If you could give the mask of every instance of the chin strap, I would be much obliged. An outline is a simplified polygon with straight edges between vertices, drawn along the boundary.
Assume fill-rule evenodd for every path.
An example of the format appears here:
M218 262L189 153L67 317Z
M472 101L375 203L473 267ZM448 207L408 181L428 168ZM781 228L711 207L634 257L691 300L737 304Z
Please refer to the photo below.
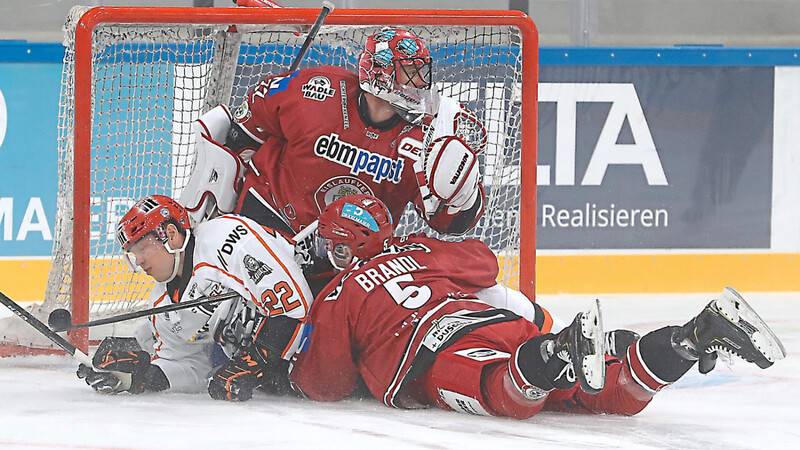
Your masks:
M174 265L172 274L169 279L163 282L167 283L173 280L176 276L178 272L180 265L180 254L185 251L191 236L191 231L187 228L185 238L182 247L178 249L174 249L170 248L167 242L164 243L166 250L170 253L174 255Z
M336 269L341 272L342 271L346 270L347 268L351 266L360 260L357 257L353 256L349 263L345 266L344 267L340 266L337 264L332 252L326 252L329 260L335 269Z

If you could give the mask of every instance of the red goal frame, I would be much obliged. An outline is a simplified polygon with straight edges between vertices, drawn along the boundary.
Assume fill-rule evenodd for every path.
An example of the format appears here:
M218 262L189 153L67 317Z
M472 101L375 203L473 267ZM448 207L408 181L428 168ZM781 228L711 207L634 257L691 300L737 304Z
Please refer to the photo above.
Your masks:
M83 322L89 319L90 235L90 197L92 90L92 36L96 25L112 23L250 24L259 25L278 24L313 25L320 10L288 8L277 9L221 8L97 7L89 10L79 20L75 31L74 142L74 206L72 296L74 322ZM519 270L520 290L531 299L535 298L537 123L538 33L533 22L526 14L516 11L417 10L337 9L326 17L325 25L435 25L439 24L512 26L518 29L522 38L522 108L521 131L522 153L521 157L520 242ZM88 350L88 331L84 329L70 332L69 339L76 347L84 351Z

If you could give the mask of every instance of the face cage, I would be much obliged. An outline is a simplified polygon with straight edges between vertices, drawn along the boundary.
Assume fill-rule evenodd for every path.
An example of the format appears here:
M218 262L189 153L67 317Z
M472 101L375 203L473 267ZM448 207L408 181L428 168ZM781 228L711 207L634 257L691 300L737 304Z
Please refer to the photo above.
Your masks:
M336 262L336 258L343 259L345 258L346 254L345 248L350 246L348 244L340 243L334 245L332 240L322 237L319 233L315 233L316 236L314 245L312 249L315 257L322 258L327 258L335 268L342 270L346 269L356 258L354 257L349 261L347 266L339 266Z
M407 86L410 84L413 88L430 90L432 85L432 62L431 58L416 58L397 59L393 60L394 70L394 83L399 86ZM404 83L400 83L398 79L398 73L402 73L408 80ZM418 76L421 79L422 85L418 85L415 80Z

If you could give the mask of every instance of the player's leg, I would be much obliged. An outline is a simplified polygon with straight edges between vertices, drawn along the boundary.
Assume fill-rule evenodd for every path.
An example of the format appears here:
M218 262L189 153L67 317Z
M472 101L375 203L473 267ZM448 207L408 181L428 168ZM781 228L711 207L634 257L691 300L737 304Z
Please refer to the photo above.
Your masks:
M530 322L522 319L509 322L505 322L480 328L469 333L447 348L438 353L435 361L422 376L415 380L413 388L419 393L415 397L425 403L432 403L445 410L482 415L506 416L523 419L533 416L543 407L544 398L532 399L527 397L514 386L509 374L509 360L514 350L531 337L540 335L540 331Z
M608 382L604 391L594 397L576 393L574 400L577 409L585 409L589 412L600 412L631 415L639 412L644 408L655 393L678 380L698 361L701 373L706 373L713 369L718 352L733 353L762 368L766 368L785 356L785 351L779 340L749 304L733 289L727 287L719 298L709 303L698 315L682 326L668 326L646 334L629 348L623 361L608 366Z
M709 303L698 315L682 326L666 327L645 335L637 344L629 349L628 356L633 374L646 388L656 391L675 381L692 367L695 361L699 361L699 371L706 374L714 368L718 351L736 355L763 368L769 367L777 360L785 357L785 351L780 341L750 305L733 288L726 288L719 298Z
M603 336L598 307L594 307L590 312L578 314L572 324L556 335L550 333L542 335L538 327L524 319L496 324L477 329L437 355L435 362L417 382L429 400L441 408L476 414L506 416L521 419L530 418L543 408L547 394L555 389L571 389L580 382L581 386L598 389L602 387L604 371L602 346Z

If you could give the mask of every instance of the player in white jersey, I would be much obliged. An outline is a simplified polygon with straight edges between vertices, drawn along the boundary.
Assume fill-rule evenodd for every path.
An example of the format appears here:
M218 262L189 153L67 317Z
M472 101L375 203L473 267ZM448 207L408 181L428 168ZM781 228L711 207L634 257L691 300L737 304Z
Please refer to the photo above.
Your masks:
M131 374L130 384L107 372L98 372L82 364L77 374L97 391L107 393L173 390L182 391L199 391L207 387L211 397L236 401L250 398L253 389L264 382L266 372L279 374L284 379L288 360L297 346L304 321L313 298L300 268L294 261L294 243L290 238L239 215L224 215L192 227L186 209L167 196L151 195L141 200L123 217L117 230L117 237L132 268L142 270L157 281L149 301L152 307L235 291L241 297L214 305L194 307L151 316L149 330L137 334L138 346L130 339L108 338L102 342L93 358L94 368ZM226 348L235 355L212 374L212 350L216 340L231 344ZM250 307L259 314L246 314L246 307Z

